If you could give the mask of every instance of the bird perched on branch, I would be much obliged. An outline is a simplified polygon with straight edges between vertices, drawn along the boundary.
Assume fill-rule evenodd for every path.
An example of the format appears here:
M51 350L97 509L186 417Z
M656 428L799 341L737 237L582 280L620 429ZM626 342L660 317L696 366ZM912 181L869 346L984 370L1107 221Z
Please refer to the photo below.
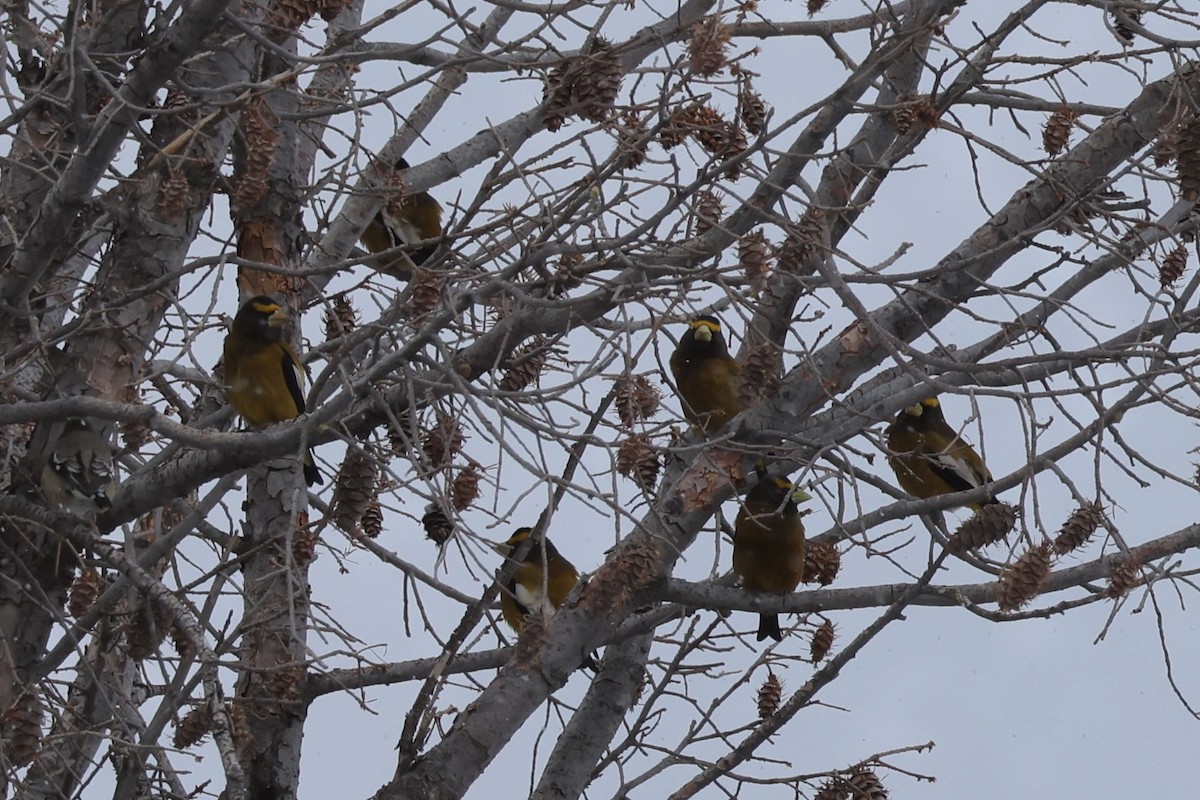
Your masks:
M109 443L82 419L70 419L61 434L51 447L41 475L41 486L46 499L56 507L87 519L93 518L96 512L111 508L110 494L114 487L113 452Z
M418 192L394 198L385 203L361 234L360 241L374 255L421 241L440 238L443 234L441 205L427 192ZM404 280L411 279L413 265L420 266L430 258L436 249L436 244L429 244L416 248L383 256L374 264L379 270ZM396 171L408 170L409 163L402 156L396 163Z
M991 481L992 477L978 453L946 423L938 397L931 397L901 410L885 432L889 463L895 472L901 488L920 499L974 489ZM984 505L999 502L990 496L981 501L974 501L964 504L976 512Z
M306 411L302 388L306 374L297 353L284 338L285 329L291 318L282 306L269 297L260 295L247 300L239 310L224 343L224 368L228 400L250 426L260 426L285 421L296 417ZM304 475L308 485L323 482L309 449L304 455Z
M714 316L704 315L693 319L670 358L670 366L686 419L710 436L741 411L738 395L739 364L728 352L720 323Z
M517 632L521 632L528 617L535 614L549 616L561 605L578 581L578 572L572 563L560 554L547 537L540 539L534 538L512 577L501 591L501 611L506 622ZM507 541L494 545L496 551L507 558L512 557L522 543L530 539L534 529L522 526ZM594 669L595 660L589 655L583 665Z
M768 475L764 472L757 483L750 489L736 518L733 551L733 569L741 579L743 587L751 591L784 594L793 592L803 578L806 546L804 529L797 504L809 500L810 496L786 478ZM756 640L761 641L769 637L781 642L782 636L777 612L763 612L761 616Z

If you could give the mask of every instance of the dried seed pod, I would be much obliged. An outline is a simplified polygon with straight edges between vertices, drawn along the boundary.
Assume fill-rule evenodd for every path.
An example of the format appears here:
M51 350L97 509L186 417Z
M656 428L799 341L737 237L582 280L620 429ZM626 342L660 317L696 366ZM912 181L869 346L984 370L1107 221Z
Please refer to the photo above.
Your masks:
M451 484L451 498L453 507L460 512L464 511L472 505L481 495L480 486L481 474L477 467L472 464L458 472Z
M768 675L758 690L757 699L758 714L760 719L765 719L774 715L778 709L781 702L783 686L781 680L769 669Z
M1180 132L1178 150L1176 159L1179 184L1182 198L1193 203L1200 201L1200 116L1191 119Z
M244 136L246 156L239 182L233 188L231 203L235 209L254 209L271 191L270 166L277 149L282 128L279 119L263 99L251 100L242 110L240 129Z
M646 161L648 150L647 125L636 113L629 111L621 115L620 122L617 126L617 152L624 160L621 169L635 169L639 167Z
M199 743L211 731L212 717L207 706L203 705L191 710L178 722L173 739L174 747L178 749L186 749Z
M660 467L659 452L652 446L650 437L644 434L633 434L620 444L616 458L616 469L623 475L632 479L643 488L649 490L656 486Z
M1159 268L1160 285L1164 288L1170 287L1183 275L1186 268L1188 254L1186 245L1180 245L1165 257Z
M840 776L835 775L831 777L823 783L814 796L812 800L851 800L851 793L847 781Z
M610 116L613 104L619 92L623 74L620 63L609 42L601 37L596 37L586 53L553 68L547 76L543 92L546 109L545 123L548 129L555 131L561 127L566 117L574 113L594 122L603 122Z
M834 542L813 541L806 544L803 582L814 583L825 586L832 584L840 570L841 554Z
M1077 114L1072 108L1065 106L1052 114L1045 125L1043 131L1043 145L1046 152L1051 156L1055 156L1062 152L1068 143L1071 130L1077 118Z
M444 272L419 268L414 272L411 282L407 308L414 318L421 319L440 308L443 302L444 288L447 276Z
M662 393L645 374L633 375L626 374L617 379L614 394L614 402L620 421L624 427L631 428L635 422L653 417L660 407Z
M819 663L827 657L835 640L835 627L830 620L825 620L812 634L810 645L810 657L813 664Z
M762 131L766 123L767 109L765 103L760 95L752 89L751 82L747 80L742 84L738 100L738 115L746 130L752 135L758 136Z
M450 539L454 532L454 526L446 514L434 504L429 504L422 519L422 525L428 538L435 542L440 548Z
M1114 599L1122 597L1134 588L1142 583L1140 564L1137 560L1127 557L1113 567L1104 594L1105 598Z
M546 104L544 121L547 129L553 132L558 131L563 125L572 105L572 81L571 62L567 61L557 65L550 70L546 77L543 89L543 100Z
M769 396L780 383L782 366L781 353L778 347L770 340L762 339L753 344L738 379L738 397L740 405L744 409L758 402L762 397Z
M887 800L889 795L882 783L874 771L865 767L858 767L847 780L847 784L852 796L856 800Z
M407 456L409 451L412 433L412 417L406 409L396 417L396 424L388 424L387 434L390 452L396 456Z
M361 448L352 446L347 449L345 458L334 482L333 496L331 503L330 516L335 525L347 533L353 533L357 530L364 511L374 494L378 471L376 461Z
M93 606L104 589L104 582L100 575L94 568L86 567L71 585L67 607L68 612L77 619L85 615Z
M933 101L932 97L926 93L915 97L912 103L913 116L915 121L929 128L935 128L939 126L942 112Z
M898 99L897 103L892 109L890 114L892 125L898 134L904 135L911 129L916 117L914 106L916 98L912 95L907 95Z
M4 725L7 742L7 758L9 766L19 768L31 763L39 751L42 738L42 722L46 711L37 691L27 690L21 693L13 704L4 714Z
M1017 509L1008 503L994 503L986 505L962 523L956 531L948 538L947 549L954 554L980 548L1004 539L1014 528L1017 517Z
M292 539L292 558L297 567L304 568L317 559L316 546L320 539L318 531L314 528L306 525L301 525L293 530Z
M451 460L460 452L465 440L462 427L452 415L445 413L439 413L435 425L425 432L422 443L422 447L433 468L440 469L448 466Z
M358 324L357 313L348 297L342 293L333 297L324 310L323 317L325 333L327 342L340 338L355 329Z
M1054 552L1058 555L1062 555L1084 546L1104 521L1104 517L1100 506L1094 502L1082 506L1074 511L1063 525L1054 541Z
M506 392L520 392L536 382L544 369L549 351L546 347L548 340L545 336L536 336L513 353L511 360L514 364L506 372L499 382L499 389Z
M729 124L719 112L704 104L697 103L690 106L686 113L686 120L689 134L704 149L711 154L721 154L726 150L729 144Z
M705 16L692 26L688 46L691 68L696 75L703 77L715 76L728 62L726 53L731 36L730 26L722 23L718 15Z
M821 10L828 2L830 0L807 0L807 12L809 17L811 17Z
M770 275L772 267L770 256L772 248L764 232L759 228L739 238L738 249L739 264L754 293L760 291L765 284Z
M384 518L378 495L373 495L361 517L360 524L361 531L364 536L368 538L374 539L381 535Z
M1030 548L1014 563L1001 572L996 591L997 602L1001 611L1007 612L1017 610L1037 596L1051 569L1052 545L1048 540Z
M574 87L575 98L580 107L581 116L593 122L603 122L608 119L620 89L623 76L622 68L610 43L602 37L596 36L581 65L578 78Z
M798 223L787 226L788 235L780 250L779 259L779 269L795 273L801 271L810 260L823 256L828 250L828 216L824 210L811 205L805 212Z
M681 144L687 137L690 131L689 120L689 109L676 109L659 129L656 139L663 148L669 150Z
M716 194L706 191L701 191L696 194L692 208L693 230L695 236L701 236L718 226L724 214L723 203Z

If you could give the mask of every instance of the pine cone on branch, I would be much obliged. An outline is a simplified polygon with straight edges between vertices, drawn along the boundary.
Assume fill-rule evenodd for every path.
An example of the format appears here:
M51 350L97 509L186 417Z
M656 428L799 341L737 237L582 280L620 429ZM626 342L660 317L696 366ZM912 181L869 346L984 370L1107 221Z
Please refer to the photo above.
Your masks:
M816 583L823 586L828 586L835 580L841 565L841 554L834 542L812 541L806 544L803 579L804 583Z
M693 230L695 236L702 236L718 226L724 214L723 203L716 194L706 191L697 192L692 208Z
M760 719L766 719L774 715L778 709L781 702L783 686L781 680L769 669L768 675L760 687L757 694L757 703L758 715Z
M731 27L723 23L718 15L714 14L705 17L693 24L688 45L691 68L694 73L701 77L710 77L720 72L728 63L727 50L731 36Z
M827 657L835 640L835 627L831 620L825 620L812 634L810 645L810 659L813 664L819 663Z
M1195 116L1181 129L1176 160L1181 196L1184 200L1195 203L1200 200L1200 116Z
M645 434L633 434L623 441L619 446L616 458L616 467L618 472L634 481L645 490L651 490L656 486L660 467L659 454L652 444L649 436Z
M1180 245L1169 253L1163 260L1159 268L1160 285L1165 289L1170 287L1181 278L1186 269L1188 254L1186 245Z
M981 548L1004 539L1015 527L1017 516L1017 509L1008 503L994 503L986 505L962 523L958 529L949 537L947 548L951 553L960 553Z
M997 600L1000 610L1006 612L1016 611L1037 596L1050 572L1052 555L1052 544L1047 540L1030 548L1014 563L1001 572L996 592Z
M1077 114L1071 107L1066 106L1054 112L1048 120L1043 130L1043 145L1046 152L1051 156L1055 156L1062 152L1068 144L1071 130L1077 118Z
M1081 547L1085 545L1104 521L1104 516L1098 504L1090 503L1082 506L1074 511L1063 525L1054 541L1054 550L1057 555L1063 555Z

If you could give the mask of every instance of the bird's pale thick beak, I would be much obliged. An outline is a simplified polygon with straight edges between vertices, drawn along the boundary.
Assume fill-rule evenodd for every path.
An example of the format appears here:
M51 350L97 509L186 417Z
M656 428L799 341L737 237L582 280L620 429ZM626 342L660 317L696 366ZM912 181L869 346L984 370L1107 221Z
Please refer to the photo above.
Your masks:
M812 499L808 493L802 489L797 488L792 492L791 497L792 501L797 504L806 502Z
M284 328L290 321L290 317L283 308L279 308L272 313L268 319L268 326L275 328Z
M694 333L694 338L699 341L708 342L712 340L713 332L710 326L702 324L696 327Z

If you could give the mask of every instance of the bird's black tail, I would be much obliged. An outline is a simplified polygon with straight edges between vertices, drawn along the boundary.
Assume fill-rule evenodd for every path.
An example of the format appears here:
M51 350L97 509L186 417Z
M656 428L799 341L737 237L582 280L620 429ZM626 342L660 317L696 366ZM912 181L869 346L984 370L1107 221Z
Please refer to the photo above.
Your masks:
M782 633L780 627L777 613L761 613L760 620L757 636L757 641L763 641L769 637L778 642L782 640Z
M310 450L306 454L304 459L303 468L304 475L307 485L310 486L323 483L323 478L314 461Z

